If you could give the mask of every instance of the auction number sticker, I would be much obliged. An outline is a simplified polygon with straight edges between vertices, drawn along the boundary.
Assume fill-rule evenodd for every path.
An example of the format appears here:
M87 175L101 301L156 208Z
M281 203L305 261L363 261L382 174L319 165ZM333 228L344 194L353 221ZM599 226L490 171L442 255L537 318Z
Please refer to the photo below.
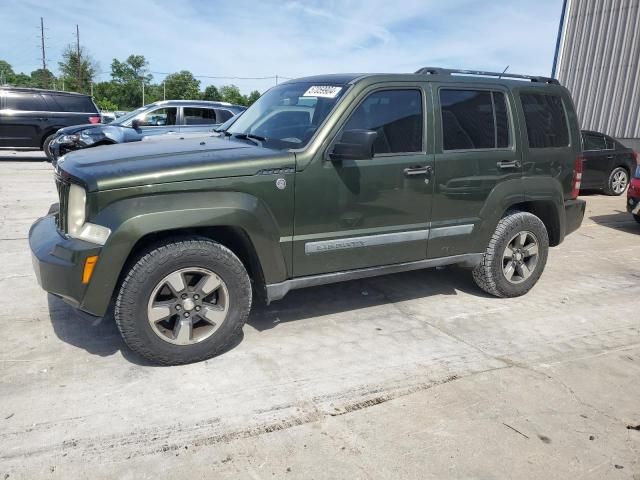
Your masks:
M335 98L342 88L337 86L311 86L303 95L303 97L314 97Z

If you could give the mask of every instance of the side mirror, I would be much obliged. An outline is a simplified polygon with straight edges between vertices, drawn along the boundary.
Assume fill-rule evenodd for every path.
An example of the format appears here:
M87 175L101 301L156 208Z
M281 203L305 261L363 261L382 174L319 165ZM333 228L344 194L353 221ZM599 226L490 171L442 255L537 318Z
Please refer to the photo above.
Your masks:
M137 130L140 128L141 124L141 123L140 119L136 118L132 120L132 128Z
M370 130L357 129L344 131L339 141L334 144L333 148L329 154L330 159L335 161L346 160L362 160L374 158L374 144L377 137L377 132Z

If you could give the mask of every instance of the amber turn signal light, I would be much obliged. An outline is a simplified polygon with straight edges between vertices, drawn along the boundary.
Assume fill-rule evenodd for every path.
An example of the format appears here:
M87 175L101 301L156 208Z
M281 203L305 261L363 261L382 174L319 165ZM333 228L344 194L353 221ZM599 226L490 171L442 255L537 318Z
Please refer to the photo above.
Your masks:
M92 276L94 269L99 257L97 256L90 256L86 258L83 271L82 282L84 284L88 284Z

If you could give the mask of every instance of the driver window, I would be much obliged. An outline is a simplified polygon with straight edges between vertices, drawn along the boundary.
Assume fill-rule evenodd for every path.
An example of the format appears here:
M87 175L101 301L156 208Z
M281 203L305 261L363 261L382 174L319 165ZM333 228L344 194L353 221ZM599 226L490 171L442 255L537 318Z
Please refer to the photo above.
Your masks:
M342 131L358 129L374 130L378 133L374 146L375 154L421 152L423 135L423 114L421 93L417 90L386 90L370 94L355 110Z
M139 117L140 126L169 126L176 125L177 113L177 107L168 107L154 110L147 112Z

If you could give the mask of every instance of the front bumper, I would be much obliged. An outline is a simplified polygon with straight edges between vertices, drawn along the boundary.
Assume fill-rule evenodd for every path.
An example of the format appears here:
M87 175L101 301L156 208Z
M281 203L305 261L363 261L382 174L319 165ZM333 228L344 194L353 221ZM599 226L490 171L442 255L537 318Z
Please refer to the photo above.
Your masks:
M586 202L580 199L576 199L574 200L568 200L564 202L565 212L565 236L577 230L581 225L585 214Z
M88 285L82 283L82 277L85 261L87 257L100 254L101 247L91 243L75 239L67 238L60 234L56 227L55 215L48 215L36 221L31 227L29 233L29 243L32 255L33 266L39 285L48 292L61 298L79 309L84 310L82 302Z

